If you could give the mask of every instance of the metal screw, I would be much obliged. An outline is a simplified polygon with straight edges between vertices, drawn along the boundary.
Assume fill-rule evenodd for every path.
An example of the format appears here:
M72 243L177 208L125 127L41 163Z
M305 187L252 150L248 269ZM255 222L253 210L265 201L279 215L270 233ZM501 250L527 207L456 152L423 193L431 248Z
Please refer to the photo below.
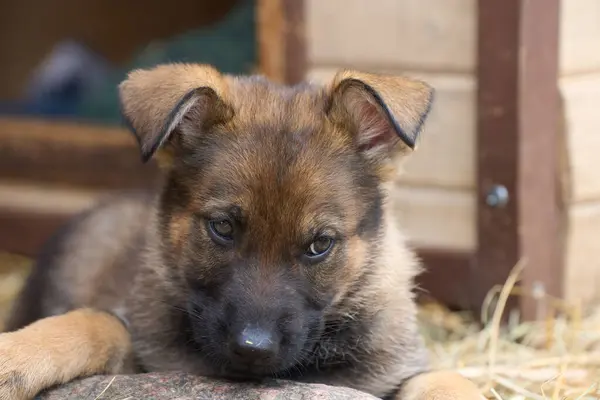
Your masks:
M544 283L539 281L535 281L532 285L532 291L533 297L537 300L538 300L542 298L546 295L546 291Z
M500 207L504 207L508 203L509 199L509 195L508 191L505 186L499 185L494 185L488 193L486 199L486 203L490 206L495 208Z

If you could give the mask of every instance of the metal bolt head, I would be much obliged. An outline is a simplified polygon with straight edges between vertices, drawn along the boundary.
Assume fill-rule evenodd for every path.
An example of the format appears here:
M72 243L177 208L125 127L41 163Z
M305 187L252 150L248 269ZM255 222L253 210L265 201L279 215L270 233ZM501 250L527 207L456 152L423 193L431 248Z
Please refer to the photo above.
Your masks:
M486 199L486 203L491 207L497 208L504 207L508 203L509 199L509 194L507 188L501 185L494 185L487 194Z

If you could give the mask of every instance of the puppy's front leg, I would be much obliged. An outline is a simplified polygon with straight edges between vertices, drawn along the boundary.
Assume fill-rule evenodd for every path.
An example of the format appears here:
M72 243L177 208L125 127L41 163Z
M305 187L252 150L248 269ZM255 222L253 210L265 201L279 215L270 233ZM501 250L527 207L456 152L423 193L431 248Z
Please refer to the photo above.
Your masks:
M485 400L485 398L477 388L474 383L457 373L446 371L438 371L417 375L406 382L394 400Z
M0 334L0 400L12 400L31 399L42 390L80 377L103 373L116 373L121 370L129 354L131 346L129 334L121 322L110 314L89 309L78 309L62 315L45 318L14 332Z

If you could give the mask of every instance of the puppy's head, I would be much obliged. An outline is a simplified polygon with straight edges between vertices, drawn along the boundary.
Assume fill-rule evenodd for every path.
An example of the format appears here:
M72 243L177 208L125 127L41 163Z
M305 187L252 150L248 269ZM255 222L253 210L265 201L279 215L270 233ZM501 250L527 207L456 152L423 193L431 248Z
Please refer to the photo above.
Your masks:
M169 173L159 208L164 258L173 280L181 282L178 308L185 308L200 362L222 366L222 374L251 376L282 372L303 360L322 335L326 319L368 273L376 256L384 218L382 183L390 179L400 157L411 152L430 107L432 89L424 83L406 78L342 71L326 86L301 85L294 87L278 86L260 77L231 77L203 65L170 65L135 71L119 86L123 111L138 140L144 161L161 152Z

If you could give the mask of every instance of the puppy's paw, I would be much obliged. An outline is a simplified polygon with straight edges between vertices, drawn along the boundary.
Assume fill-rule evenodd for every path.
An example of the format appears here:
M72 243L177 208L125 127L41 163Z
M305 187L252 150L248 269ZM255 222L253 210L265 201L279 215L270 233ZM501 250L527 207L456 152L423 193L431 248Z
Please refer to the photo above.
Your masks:
M22 347L16 342L14 334L4 333L0 335L0 400L23 400L33 398L36 393L31 394L32 387L28 382L27 375L28 377L27 364L23 358L18 354L16 350Z
M406 382L397 399L400 400L484 400L486 399L474 383L457 373L448 371L438 371L418 375Z
M24 393L25 379L23 375L16 371L12 371L8 372L0 372L0 400L17 399L15 400L27 399Z

